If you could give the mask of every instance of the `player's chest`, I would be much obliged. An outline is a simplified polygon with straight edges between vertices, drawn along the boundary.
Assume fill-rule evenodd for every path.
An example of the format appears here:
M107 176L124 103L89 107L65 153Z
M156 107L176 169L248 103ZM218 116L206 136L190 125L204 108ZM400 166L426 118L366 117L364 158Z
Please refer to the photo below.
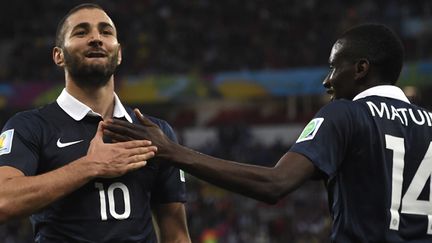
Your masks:
M45 133L42 142L39 161L39 170L43 170L41 172L52 170L58 168L86 155L91 141L96 133L97 123L83 122L69 122L64 124L60 123L55 124L49 131Z
M50 130L50 131L44 134L40 153L38 173L42 173L53 170L68 164L86 155L87 155L91 141L94 139L100 119L88 119L80 122L70 121L62 123L58 123L51 127L55 128ZM157 175L159 167L157 165L149 164L138 172L142 175L142 183L153 184L151 183ZM106 137L102 137L105 143L111 143L110 139Z

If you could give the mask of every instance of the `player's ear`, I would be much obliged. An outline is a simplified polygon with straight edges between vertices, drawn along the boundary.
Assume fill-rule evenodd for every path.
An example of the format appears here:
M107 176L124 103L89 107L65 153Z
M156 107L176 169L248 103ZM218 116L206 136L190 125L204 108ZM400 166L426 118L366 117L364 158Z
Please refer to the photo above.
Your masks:
M355 64L355 74L354 76L355 80L364 80L366 76L367 76L370 70L370 64L369 60L365 58L360 58L362 59L357 60Z
M53 48L52 57L53 55L53 60L56 65L60 67L63 67L64 65L64 56L62 48L56 46L56 47Z

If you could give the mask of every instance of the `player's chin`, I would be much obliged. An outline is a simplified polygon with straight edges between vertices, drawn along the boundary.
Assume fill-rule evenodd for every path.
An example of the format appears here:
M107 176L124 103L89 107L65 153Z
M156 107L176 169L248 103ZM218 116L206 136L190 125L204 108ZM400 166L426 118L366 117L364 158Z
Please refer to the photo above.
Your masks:
M336 99L335 95L333 94L329 94L329 98L331 102L332 101Z
M88 62L84 64L88 70L93 70L101 72L105 72L109 67L109 65L106 61L98 60L99 61L94 61Z
M330 98L332 101L342 99L340 98L344 98L343 95L342 95L339 93L333 91L333 92L330 93Z

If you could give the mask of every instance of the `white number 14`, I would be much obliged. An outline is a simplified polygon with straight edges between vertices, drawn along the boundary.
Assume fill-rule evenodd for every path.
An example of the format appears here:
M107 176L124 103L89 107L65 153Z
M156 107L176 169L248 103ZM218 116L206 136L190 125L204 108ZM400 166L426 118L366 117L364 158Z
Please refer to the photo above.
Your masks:
M419 197L428 180L432 174L432 152L431 143L412 180L404 196L402 198L402 192L403 176L405 152L404 139L402 138L396 137L389 135L385 135L386 148L393 151L392 189L391 206L390 210L391 218L389 227L393 230L399 230L399 224L400 220L399 209L401 209L401 213L406 214L427 215L428 219L428 225L427 234L432 234L432 200L431 196L432 192L432 179L429 184L429 196L428 200L418 200Z

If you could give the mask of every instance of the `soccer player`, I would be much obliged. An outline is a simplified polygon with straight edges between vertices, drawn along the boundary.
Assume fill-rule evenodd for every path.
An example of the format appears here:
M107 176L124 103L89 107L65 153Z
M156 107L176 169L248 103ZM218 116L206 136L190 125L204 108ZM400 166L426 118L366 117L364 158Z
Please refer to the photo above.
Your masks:
M161 133L158 128L136 110L136 114L143 125L132 125L116 120L104 123L105 133L118 141L124 141L130 139L150 139L158 148L157 157L175 161L175 165L196 176L226 189L263 201L274 203L309 179L319 178L325 181L329 197L329 206L333 220L331 239L335 242L432 242L432 199L431 195L432 153L432 113L409 102L401 89L395 86L403 64L403 47L398 37L387 27L377 24L365 24L351 28L339 37L333 46L329 59L330 70L323 83L333 100L319 111L306 127L290 150L271 168L250 165L219 159L202 154L181 146L172 142Z
M92 4L82 4L72 9L58 25L56 44L53 50L53 61L65 71L65 88L56 101L41 108L18 113L7 122L0 137L0 221L4 222L13 217L31 215L36 242L171 242L190 242L186 221L184 205L185 197L184 179L177 168L172 167L165 159L146 161L153 157L156 149L149 141L141 140L111 144L103 135L102 120L115 117L131 123L137 122L132 109L124 107L114 92L114 73L121 60L121 49L117 39L117 33L114 23L100 6ZM175 136L170 126L164 121L155 118L151 118L169 138L175 141ZM152 221L152 210L160 233L160 241L158 241Z

